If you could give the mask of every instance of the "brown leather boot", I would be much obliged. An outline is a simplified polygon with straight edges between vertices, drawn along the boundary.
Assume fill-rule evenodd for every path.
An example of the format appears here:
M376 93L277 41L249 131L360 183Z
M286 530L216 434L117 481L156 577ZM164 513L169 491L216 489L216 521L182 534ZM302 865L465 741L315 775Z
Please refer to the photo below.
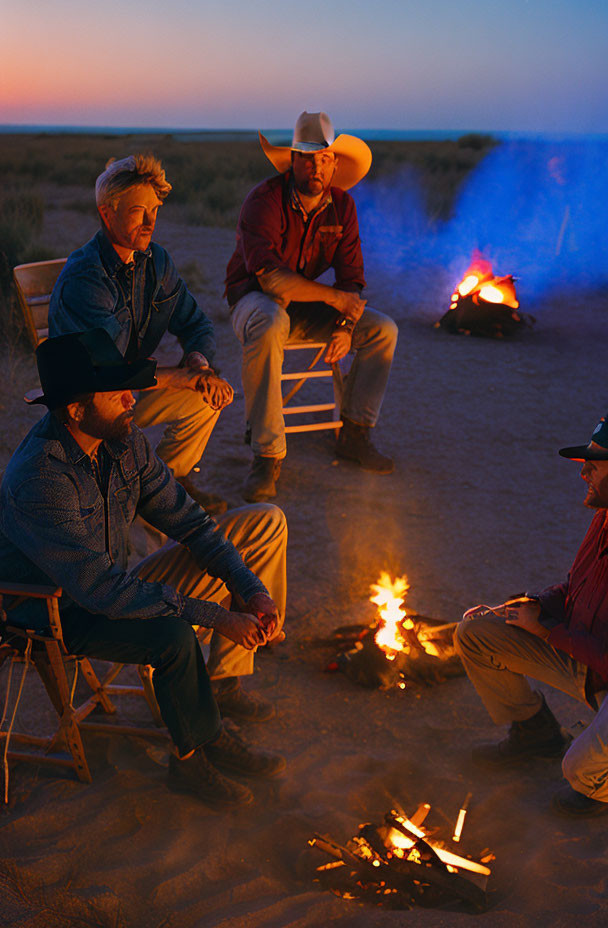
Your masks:
M218 738L210 744L205 745L203 749L207 758L213 766L227 773L260 778L271 778L282 772L286 766L285 760L282 756L260 751L254 751L248 747L238 738L223 729Z
M571 740L571 736L562 729L542 696L542 707L529 719L512 723L507 737L498 742L480 744L472 749L472 760L480 766L491 767L508 767L537 757L546 758L558 758L563 755Z
M170 754L167 784L172 791L189 794L196 799L213 805L230 806L247 805L253 801L253 794L246 786L232 781L219 772L206 756L205 750L202 746L190 757L184 760Z
M280 475L282 460L274 457L255 455L251 469L242 488L242 496L248 502L261 502L276 496L276 484Z
M357 424L342 415L343 426L339 433L336 446L336 456L358 463L363 469L381 474L389 474L393 472L394 468L393 460L389 457L382 454L376 449L371 440L370 435L371 427Z

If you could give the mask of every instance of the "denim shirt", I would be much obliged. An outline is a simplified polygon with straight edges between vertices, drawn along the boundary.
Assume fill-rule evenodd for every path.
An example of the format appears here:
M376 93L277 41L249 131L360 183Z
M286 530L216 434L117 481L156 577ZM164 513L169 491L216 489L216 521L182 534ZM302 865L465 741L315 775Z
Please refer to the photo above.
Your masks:
M101 229L86 245L71 254L52 292L49 309L49 333L51 337L98 327L106 329L123 355L129 360L148 357L154 352L166 330L178 338L185 354L198 350L212 363L216 349L212 322L199 307L179 276L172 260L166 251L154 242L146 252L135 252L133 265L125 265Z
M185 492L151 448L145 436L134 425L127 440L103 442L108 467L105 493L100 489L89 458L55 416L49 412L26 437L11 458L0 488L0 578L12 582L61 586L60 611L76 603L88 611L114 618L147 618L159 616L183 616L192 624L213 627L222 607L183 595L166 583L143 581L127 568L129 527L138 513L151 524L188 548L202 570L225 581L229 589L247 601L255 592L268 592L255 575L246 567L235 547L224 537L216 523ZM12 622L39 629L47 625L43 602L28 601L18 604L6 597Z

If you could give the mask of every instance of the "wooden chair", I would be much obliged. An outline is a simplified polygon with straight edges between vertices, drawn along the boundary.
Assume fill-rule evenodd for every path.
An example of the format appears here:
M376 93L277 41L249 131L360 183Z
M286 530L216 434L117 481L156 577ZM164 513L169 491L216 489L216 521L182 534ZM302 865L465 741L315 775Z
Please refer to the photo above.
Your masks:
M123 695L145 696L157 726L163 725L152 686L151 667L138 667L143 686L119 685L112 683L125 665L113 663L103 678L99 679L88 658L69 654L63 640L59 608L60 588L0 582L0 628L3 640L0 650L0 665L8 659L9 668L3 712L0 718L0 746L4 768L4 802L8 802L8 761L21 761L46 764L71 769L81 781L91 782L91 776L82 741L83 730L167 740L168 735L158 727L152 728L106 721L85 721L97 706L108 716L116 715L117 710L112 697ZM41 736L15 730L18 708L28 667L34 666L59 719L55 732L49 736ZM18 597L13 605L28 599L43 600L47 609L48 627L41 633L10 623L10 611L2 608L2 596ZM74 707L74 695L79 670L91 689L92 695L79 705ZM11 711L9 707L13 665L22 662L23 669L18 692ZM14 750L9 746L13 743L24 746L28 750ZM72 682L70 683L68 669L72 669Z
M319 370L315 369L322 357L327 347L326 342L298 341L293 341L285 344L284 349L288 351L316 350L315 354L306 369L294 371L282 372L281 381L297 381L283 397L283 415L292 415L325 412L332 412L332 418L310 423L302 423L285 426L285 434L292 433L316 431L326 429L333 429L337 432L342 426L339 416L343 390L343 379L339 363L334 363ZM298 406L288 405L294 396L308 379L332 378L334 397L333 402L320 403Z
M23 315L26 330L29 338L34 348L48 337L48 308L53 287L66 262L65 257L51 260L19 265L14 268L13 273L19 305Z

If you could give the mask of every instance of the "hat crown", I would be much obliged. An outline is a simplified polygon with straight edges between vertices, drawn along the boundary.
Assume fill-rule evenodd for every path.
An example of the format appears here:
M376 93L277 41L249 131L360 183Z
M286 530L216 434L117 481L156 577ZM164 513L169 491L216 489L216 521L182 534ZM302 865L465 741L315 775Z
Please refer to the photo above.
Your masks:
M335 132L330 118L325 112L310 113L304 110L297 119L293 135L292 148L303 151L317 151L331 146L335 140Z

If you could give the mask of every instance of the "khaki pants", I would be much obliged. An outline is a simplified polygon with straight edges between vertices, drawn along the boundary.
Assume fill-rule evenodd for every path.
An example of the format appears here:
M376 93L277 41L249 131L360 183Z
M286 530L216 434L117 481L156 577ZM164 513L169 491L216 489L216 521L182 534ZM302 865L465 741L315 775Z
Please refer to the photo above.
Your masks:
M455 632L454 644L468 675L494 722L500 724L527 720L541 708L541 698L526 678L531 677L556 688L585 703L585 681L588 668L536 636L493 616L472 617L461 621ZM596 695L599 709L592 723L573 742L561 762L564 775L575 790L600 801L608 801L608 702L602 693Z
M219 411L213 410L204 400L199 392L188 389L179 390L154 389L140 392L135 408L135 423L141 428L167 423L164 434L155 450L158 455L172 471L176 478L184 477L199 463L219 415Z
M284 623L286 600L286 559L287 525L283 511L271 504L254 504L229 511L215 519L226 537L236 547L247 566L264 584L279 611L280 623ZM230 609L230 594L224 582L202 571L188 550L178 543L171 542L142 561L137 568L138 574L143 580L164 582L179 590L184 595L219 603ZM198 639L209 644L210 650L207 668L210 678L214 679L251 674L254 668L254 652L234 643L214 630L203 630Z
M281 377L285 344L290 340L329 340L339 313L324 304L291 303L288 311L266 294L254 290L242 297L231 309L231 319L234 331L243 348L242 375L247 421L251 429L251 446L255 455L285 458L286 450L281 385ZM387 384L398 335L397 326L390 317L367 306L352 334L352 349L355 355L345 384L341 413L359 425L375 426ZM322 313L307 323L305 308L323 306ZM296 317L296 309L303 311Z

